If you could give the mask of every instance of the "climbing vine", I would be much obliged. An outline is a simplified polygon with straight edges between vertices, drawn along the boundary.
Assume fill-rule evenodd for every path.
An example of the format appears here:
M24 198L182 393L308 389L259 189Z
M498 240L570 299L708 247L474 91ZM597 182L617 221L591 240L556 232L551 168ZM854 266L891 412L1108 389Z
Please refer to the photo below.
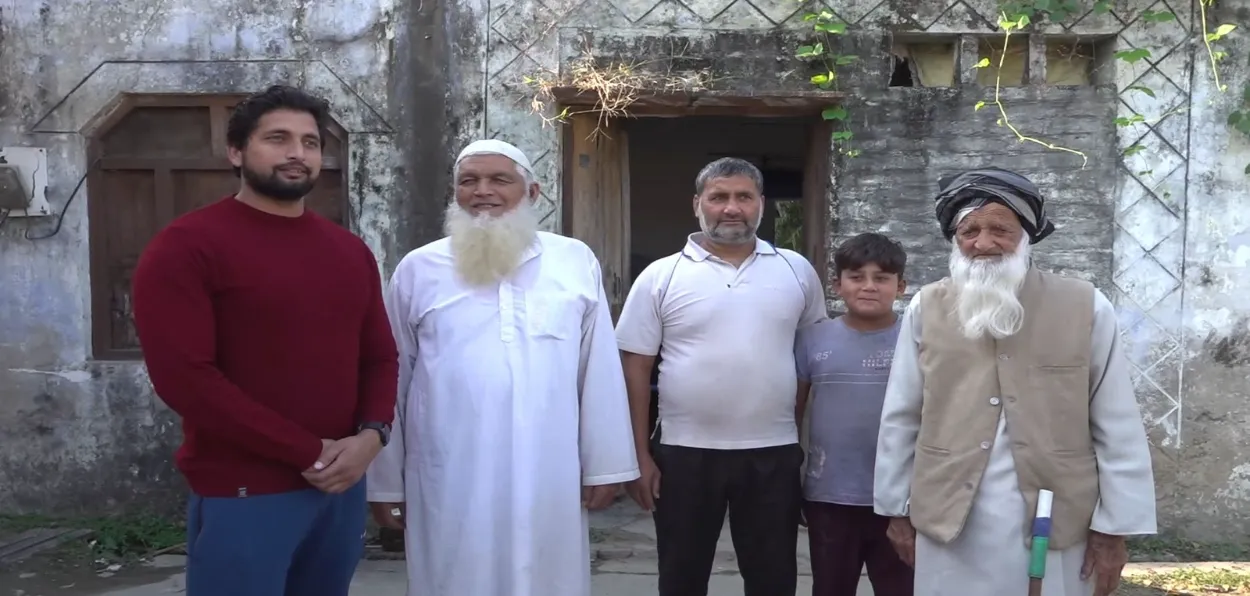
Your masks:
M599 98L592 110L604 118L628 116L630 105L644 93L701 91L710 87L714 77L708 72L678 73L631 65L604 65L592 58L588 49L586 55L568 67L566 76L550 73L526 77L524 82L536 90L531 103L531 109L548 123L566 120L570 113L567 108L553 118L545 115L553 97L552 90L558 87L570 87ZM1002 34L1003 49L998 60L992 97L977 103L974 109L978 111L992 105L998 112L997 124L1007 129L1019 141L1077 155L1088 164L1088 156L1083 152L1027 134L1013 123L1009 107L1002 94L1002 75L1011 37L1025 32L1030 26L1047 21L1058 24L1089 13L1102 14L1111 10L1111 0L1000 0L998 26ZM823 6L803 13L801 18L810 28L793 51L793 56L806 64L809 85L820 91L837 90L844 70L860 62L859 55L839 53L836 38L846 34L848 25ZM1209 11L1215 0L1198 0L1198 4L1203 46L1210 64L1215 87L1223 94L1228 88L1221 80L1218 66L1228 57L1219 44L1238 28L1233 24L1211 25ZM839 153L852 159L861 153L851 145L855 136L850 125L850 114L845 104L837 103L824 109L821 116L833 125L831 140ZM1227 117L1230 128L1250 138L1250 82L1242 90L1242 103ZM1127 48L1114 53L1114 60L1130 65L1154 58L1148 48ZM1149 121L1141 114L1116 117L1115 126L1123 128L1144 124L1152 125L1180 109L1173 109ZM1176 20L1177 16L1169 10L1143 10L1135 16L1148 23L1162 23ZM1158 91L1140 82L1124 90L1155 98ZM1122 151L1122 157L1127 158L1146 150L1141 144L1135 144ZM971 68L981 69L992 66L990 58L983 58Z
M1044 19L1054 23L1060 23L1074 16L1079 17L1085 12L1076 0L1008 0L1000 3L1001 13L999 25L1004 37L1004 48L1012 32L1022 30L1033 21ZM1198 4L1203 44L1210 62L1214 86L1222 93L1228 89L1219 78L1219 63L1226 58L1226 53L1212 46L1236 30L1236 24L1222 24L1210 29L1208 10L1216 0L1199 0ZM1021 142L1033 142L1053 149L1079 154L1087 163L1087 157L1081 152L1026 136L1011 124L1000 96L1002 63L1001 57L993 101L1000 114L998 125L1007 127ZM1243 109L1233 112L1229 119L1229 125L1250 137L1250 82L1244 90ZM1150 50L1145 48L1132 48L1115 52L1114 59L1130 65L1152 58ZM1177 20L1176 14L1168 10L1144 10L1137 16L1146 23L1163 23ZM1159 115L1150 123L1140 114L1117 117L1114 124L1122 128L1144 123L1153 124L1178 110L1174 109ZM1096 15L1110 11L1111 0L1094 0L1091 9ZM1156 97L1156 90L1142 84L1135 84L1125 90L1147 95L1152 98ZM1146 148L1138 143L1124 149L1122 155L1126 158L1141 152ZM975 67L982 68L988 65L988 60L983 59ZM979 102L976 109L984 108L985 102ZM1137 175L1145 175L1151 172L1145 171ZM1250 164L1245 171L1250 175Z
M992 99L976 103L975 111L992 104L998 111L997 125L1008 129L1018 141L1037 144L1049 149L1071 153L1081 157L1084 165L1088 162L1088 156L1080 151L1028 135L1014 125L1002 96L1002 74L1010 38L1026 29L1031 23L1046 20L1057 23L1092 12L1102 14L1111 10L1111 0L1095 0L1087 7L1077 0L1003 0L999 2L1000 14L998 25L1002 33L1003 50L999 57ZM840 69L857 62L858 56L838 54L831 36L845 34L847 26L829 10L807 11L803 16L803 21L811 23L811 35L796 50L795 57L813 64L820 71L810 76L810 83L819 90L836 89ZM1215 85L1220 92L1227 91L1219 76L1219 64L1227 55L1213 46L1236 29L1234 24L1220 24L1212 28L1209 24L1208 10L1215 0L1198 0L1204 47L1210 61ZM828 107L823 113L824 119L841 123L840 129L834 132L832 140L844 155L854 157L859 152L846 146L855 137L848 125L848 111L843 105ZM1250 82L1243 91L1243 104L1230 115L1228 122L1233 129L1250 137ZM1147 48L1132 48L1115 52L1114 59L1131 65L1152 57ZM1144 10L1138 16L1147 23L1159 23L1177 20L1176 14L1166 10ZM1115 124L1119 127L1129 127L1148 122L1140 113L1125 117L1116 117ZM1156 90L1138 83L1126 89L1155 98ZM1144 146L1136 144L1125 149L1122 156L1129 157L1144 150ZM972 68L985 68L991 66L990 58L983 58ZM1157 116L1156 122L1171 114L1173 110ZM1250 175L1250 165L1245 172Z
M858 62L859 57L855 55L835 53L833 36L842 35L846 32L847 24L841 21L829 10L821 10L817 12L808 12L803 15L803 21L811 24L812 36L806 40L806 44L797 48L795 57L813 65L820 71L810 76L810 83L820 90L837 90L839 78L839 69ZM849 147L849 143L855 137L850 128L847 109L841 105L835 105L822 110L822 118L836 124L836 129L832 133L832 140L839 152L849 157L856 157L860 151Z

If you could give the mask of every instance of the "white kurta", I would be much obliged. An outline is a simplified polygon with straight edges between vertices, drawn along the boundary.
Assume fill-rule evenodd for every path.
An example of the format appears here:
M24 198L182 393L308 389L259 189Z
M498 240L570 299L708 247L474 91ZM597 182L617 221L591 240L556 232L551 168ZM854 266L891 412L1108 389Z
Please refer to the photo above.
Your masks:
M394 438L370 467L367 477L370 502L407 502L406 546L410 596L590 596L588 525L581 499L581 487L630 481L639 477L622 370L598 260L581 241L542 232L517 269L505 282L486 288L467 288L454 273L448 240L440 240L413 251L398 265L388 290L388 308L402 359Z
M1025 545L1024 502L1018 483L1005 415L1001 414L989 461L962 533L949 544L942 544L918 534L916 539L915 596L1002 596L1027 594L1029 553ZM1090 424L1099 473L1100 498L1090 529L1112 535L1139 535L1156 533L1154 486L1148 442L1133 390L1114 308L1103 293L1096 291L1090 362ZM914 298L903 317L883 410L876 465L874 495L876 513L887 516L904 516L910 495L916 441L921 424L923 380L918 352L921 330L920 302ZM1048 553L1043 596L1087 596L1093 592L1093 582L1079 579L1085 548L1084 542L1061 551Z

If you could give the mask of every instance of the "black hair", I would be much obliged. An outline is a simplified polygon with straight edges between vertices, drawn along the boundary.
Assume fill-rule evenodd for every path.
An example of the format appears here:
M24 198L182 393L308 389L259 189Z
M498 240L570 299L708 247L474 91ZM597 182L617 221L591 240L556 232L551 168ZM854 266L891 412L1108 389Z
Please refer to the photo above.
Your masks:
M283 85L273 85L263 91L252 94L236 105L227 123L226 138L228 146L241 151L245 148L251 135L255 132L262 117L275 110L289 110L309 113L314 119L323 145L328 135L329 116L329 103L325 100L294 87ZM239 174L239 168L235 168L235 174Z
M743 176L753 181L757 188L757 192L763 192L763 179L762 174L758 168L746 160L730 157L724 157L707 164L697 175L695 185L696 195L701 195L707 183L714 179L738 176Z
M862 233L841 243L834 254L835 275L840 278L842 272L860 269L870 264L875 264L884 272L898 275L901 279L905 271L907 257L905 251L899 243L882 234L876 233Z

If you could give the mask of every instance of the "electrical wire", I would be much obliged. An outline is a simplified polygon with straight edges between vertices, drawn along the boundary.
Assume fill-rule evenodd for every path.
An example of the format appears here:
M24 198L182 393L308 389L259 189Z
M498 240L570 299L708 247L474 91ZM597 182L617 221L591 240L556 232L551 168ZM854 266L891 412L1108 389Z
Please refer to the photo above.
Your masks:
M24 234L25 240L34 241L44 240L56 236L61 229L67 212L89 175L99 160L98 158L89 164L70 194L57 217L56 223L51 232L41 236L31 236L31 228L27 228Z

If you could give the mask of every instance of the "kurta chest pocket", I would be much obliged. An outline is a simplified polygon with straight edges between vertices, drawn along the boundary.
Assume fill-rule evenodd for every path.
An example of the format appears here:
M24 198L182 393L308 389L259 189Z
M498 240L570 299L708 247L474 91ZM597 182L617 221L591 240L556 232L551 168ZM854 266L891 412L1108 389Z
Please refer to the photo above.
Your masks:
M576 337L580 332L582 306L575 296L554 292L534 292L528 294L525 299L526 314L524 327L527 335L534 338L565 339Z

